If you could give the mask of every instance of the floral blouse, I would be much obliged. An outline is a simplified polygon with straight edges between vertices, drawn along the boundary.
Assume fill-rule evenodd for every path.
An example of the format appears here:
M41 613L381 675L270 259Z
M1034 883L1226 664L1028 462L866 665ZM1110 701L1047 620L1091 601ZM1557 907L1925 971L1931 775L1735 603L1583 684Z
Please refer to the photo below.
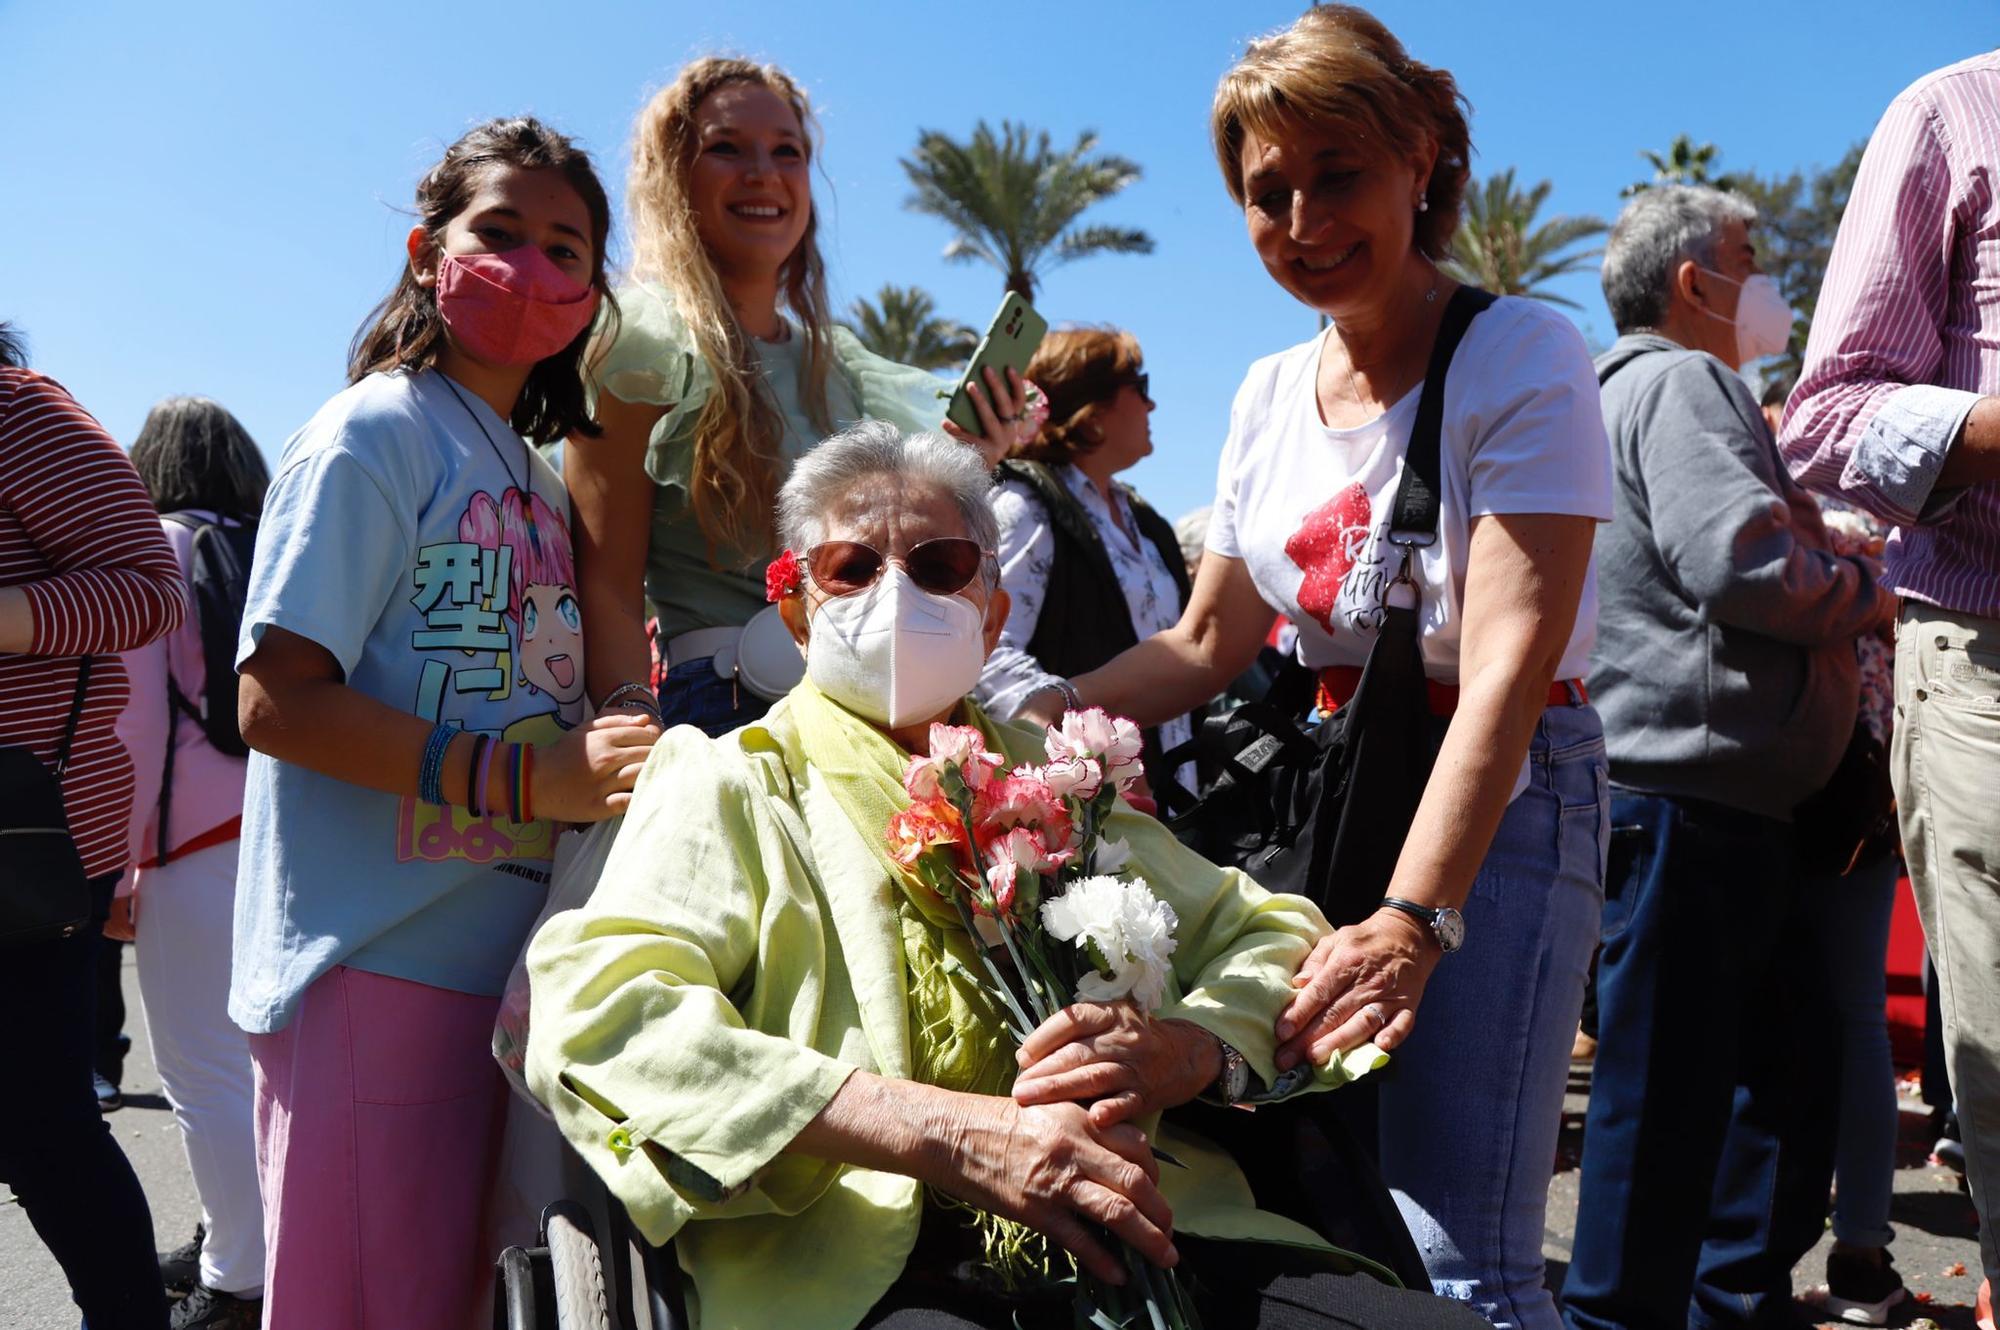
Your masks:
M1000 526L998 552L1002 583L1012 599L1009 617L974 694L990 714L1011 718L1032 694L1056 681L1027 650L1038 624L1056 551L1051 516L1026 484L1010 479L993 490L991 502ZM1125 486L1112 486L1118 518L1094 484L1073 465L1052 468L1084 508L1117 576L1135 632L1141 640L1176 624L1181 612L1178 585L1151 542L1140 536ZM1192 737L1190 719L1181 715L1159 726L1161 746L1168 751ZM1192 789L1193 771L1184 768L1175 776Z

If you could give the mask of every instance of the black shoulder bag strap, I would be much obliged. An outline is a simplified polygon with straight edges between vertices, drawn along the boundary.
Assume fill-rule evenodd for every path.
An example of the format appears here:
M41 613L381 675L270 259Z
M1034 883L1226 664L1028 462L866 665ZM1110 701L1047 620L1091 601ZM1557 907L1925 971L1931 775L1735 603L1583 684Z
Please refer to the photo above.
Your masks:
M1414 618L1422 595L1412 569L1416 549L1432 546L1437 538L1441 501L1441 441L1447 372L1472 319L1494 302L1494 295L1472 286L1461 286L1450 299L1432 348L1386 538L1402 550L1399 571L1383 591L1384 623L1369 660L1372 667L1388 636L1399 631L1415 637L1421 630ZM1329 797L1324 766L1322 791L1315 818L1306 882L1321 885L1329 881L1343 799ZM1410 608L1395 607L1389 600L1397 585L1407 586L1413 599ZM1326 763L1336 762L1336 748L1325 750ZM1370 668L1364 671L1362 692L1367 694ZM1420 639L1410 648L1420 662ZM1399 841L1409 833L1407 825L1397 833Z
M54 773L59 783L64 776L70 759L73 743L85 705L88 681L93 667L93 658L86 654L79 657L77 679L71 707L56 755Z
M1413 549L1435 544L1440 511L1441 443L1446 378L1451 361L1473 318L1494 303L1495 296L1478 288L1463 285L1451 296L1433 346L1408 446L1404 470L1395 499L1387 540L1403 548L1402 568L1397 581L1408 581Z

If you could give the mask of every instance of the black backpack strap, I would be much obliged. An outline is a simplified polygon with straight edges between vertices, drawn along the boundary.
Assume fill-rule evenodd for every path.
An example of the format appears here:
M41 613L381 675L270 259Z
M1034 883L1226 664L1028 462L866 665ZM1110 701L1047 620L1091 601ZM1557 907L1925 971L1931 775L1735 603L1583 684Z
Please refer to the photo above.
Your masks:
M1496 296L1473 286L1461 286L1451 297L1434 342L1408 447L1404 469L1395 500L1388 536L1389 542L1408 547L1427 546L1435 542L1439 517L1441 474L1441 434L1447 373L1457 348L1474 317L1495 302Z
M54 770L56 777L60 780L66 772L75 736L84 709L88 682L93 666L93 658L86 654L79 658L77 679L71 707L56 755Z

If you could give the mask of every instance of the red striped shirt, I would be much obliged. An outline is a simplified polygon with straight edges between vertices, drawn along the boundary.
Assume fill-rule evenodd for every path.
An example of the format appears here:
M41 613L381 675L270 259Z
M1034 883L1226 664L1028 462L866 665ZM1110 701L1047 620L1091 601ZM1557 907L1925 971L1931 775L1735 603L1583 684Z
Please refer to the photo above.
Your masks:
M186 590L152 504L128 458L108 433L55 382L31 371L0 367L0 586L22 587L36 621L29 654L0 653L0 745L25 746L51 766L72 702L81 652L96 657L63 788L69 819L87 873L95 877L125 868L133 776L131 763L112 728L129 695L126 671L114 653L142 645L178 627L185 612Z

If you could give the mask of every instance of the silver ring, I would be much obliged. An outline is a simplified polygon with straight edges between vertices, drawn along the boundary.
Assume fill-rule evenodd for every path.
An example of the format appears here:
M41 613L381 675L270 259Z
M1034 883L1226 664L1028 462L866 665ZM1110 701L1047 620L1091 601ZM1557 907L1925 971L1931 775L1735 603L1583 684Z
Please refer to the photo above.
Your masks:
M1369 1014L1378 1026L1386 1025L1388 1019L1379 1004L1369 1003L1362 1009L1364 1013Z

